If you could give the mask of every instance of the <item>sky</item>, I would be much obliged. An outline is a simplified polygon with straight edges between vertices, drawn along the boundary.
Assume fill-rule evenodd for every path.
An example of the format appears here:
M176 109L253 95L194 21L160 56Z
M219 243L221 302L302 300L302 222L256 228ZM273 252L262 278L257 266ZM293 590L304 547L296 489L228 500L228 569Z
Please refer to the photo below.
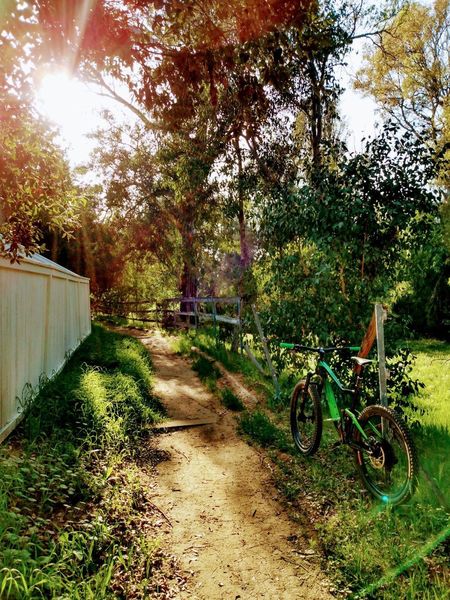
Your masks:
M63 71L55 72L44 76L37 86L37 102L39 110L60 128L59 142L66 151L70 162L73 167L86 163L90 153L95 147L96 141L87 136L105 123L100 114L102 110L108 109L121 121L135 121L128 108L122 107L114 100L99 95L94 88L78 80L69 78ZM354 47L349 57L348 66L341 69L340 76L341 83L345 90L340 101L340 110L345 129L348 133L347 142L350 151L359 151L362 138L373 135L377 119L375 102L352 89L352 82L362 59L362 42Z
M72 168L81 165L87 161L91 152L95 148L96 142L87 136L106 123L101 116L102 111L109 110L120 120L132 120L130 113L116 101L99 95L93 86L68 76L64 71L55 71L42 77L41 81L37 85L37 107L41 113L59 128L60 133L58 137L59 144L66 150Z
M340 78L341 84L345 90L342 95L340 103L340 113L348 132L347 144L350 151L357 151L361 149L361 140L365 137L372 137L375 133L377 124L380 120L375 102L371 98L364 96L361 92L353 90L353 83L358 69L362 66L363 58L363 51L365 42L362 40L357 40L354 44L348 60L348 66L341 68Z

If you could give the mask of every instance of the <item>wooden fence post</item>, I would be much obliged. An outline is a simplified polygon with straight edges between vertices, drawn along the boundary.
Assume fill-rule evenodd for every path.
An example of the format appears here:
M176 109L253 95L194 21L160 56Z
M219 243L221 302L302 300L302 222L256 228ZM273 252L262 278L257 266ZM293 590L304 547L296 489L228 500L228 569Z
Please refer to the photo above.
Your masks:
M198 309L197 300L195 297L194 302L194 310L195 316L194 314L195 328L197 331L198 327Z
M370 323L363 338L358 356L366 358L374 345L375 339L377 342L378 367L379 377L379 395L381 404L387 407L387 377L385 357L384 334L384 329L383 325L387 315L386 311L382 305L378 303L376 303ZM358 365L354 365L354 371L359 374L363 368Z
M244 351L243 333L242 328L242 299L238 297L237 306L237 311L239 323L238 327L239 339L240 351L242 355Z
M273 366L267 344L267 341L263 333L262 327L260 321L255 305L251 306L256 325L261 341L268 366L274 383L277 396L280 394L280 389L278 381L275 370Z
M387 317L386 311L381 304L377 303L375 307L376 335L377 343L378 364L379 384L379 392L380 402L383 406L387 406L387 383L386 360L385 355L384 332L384 323Z
M218 341L218 333L217 328L218 330L217 323L217 308L215 300L213 303L213 321L214 333L216 345L217 347Z

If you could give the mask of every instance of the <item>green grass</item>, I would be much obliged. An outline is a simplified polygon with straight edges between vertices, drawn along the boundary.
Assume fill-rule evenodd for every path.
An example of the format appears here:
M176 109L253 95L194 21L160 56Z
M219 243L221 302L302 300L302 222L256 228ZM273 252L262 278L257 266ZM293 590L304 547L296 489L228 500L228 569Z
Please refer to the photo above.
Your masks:
M195 358L192 364L192 369L196 372L203 383L212 393L216 393L218 389L217 384L218 379L221 377L220 371L217 368L213 363L213 361L201 356Z
M94 326L92 334L71 358L61 374L42 388L36 400L29 406L22 426L0 451L0 597L13 600L49 598L94 600L113 597L120 589L127 599L142 597L142 589L152 587L152 578L147 574L157 546L144 531L150 504L142 474L133 463L147 434L147 425L161 418L159 402L152 395L152 372L148 353L138 341ZM141 535L130 535L135 528Z
M217 368L213 363L213 361L206 358L202 356L197 357L192 364L192 368L199 375L200 379L213 378L217 380L220 376L220 372Z
M292 450L292 446L286 433L275 425L266 414L260 411L249 413L244 413L240 419L239 424L239 430L247 436L258 443L261 446L265 448L275 448L283 452Z
M191 351L191 347L195 346L222 364L229 372L237 372L243 375L247 385L269 399L274 397L272 381L269 375L265 376L261 374L258 370L245 355L239 354L231 351L231 342L217 343L212 328L205 327L197 330L193 329L180 333L173 341L172 345L174 350L178 353L188 356L196 356Z
M288 502L292 517L308 531L309 542L321 551L324 567L344 596L352 593L353 597L393 600L400 598L449 598L449 514L441 505L438 498L428 489L426 481L421 476L418 493L406 504L391 510L379 504L368 495L358 478L352 453L345 447L331 448L332 442L336 440L336 434L329 426L325 427L321 447L316 455L310 458L299 456L293 447L285 422L275 424L276 416L271 419L264 413L245 414L240 425L241 430L255 442L269 450L275 465L275 481Z
M147 321L143 321L136 318L131 318L109 315L97 315L96 320L99 324L103 324L106 326L111 326L125 328L129 328L143 330L148 329L151 323Z
M244 411L245 407L241 400L236 396L230 388L225 387L220 390L221 401L224 406L230 410L235 411Z
M434 340L424 340L408 343L416 358L413 375L426 385L415 400L415 404L425 411L421 419L424 426L442 427L450 433L450 412L449 408L450 398L450 343Z

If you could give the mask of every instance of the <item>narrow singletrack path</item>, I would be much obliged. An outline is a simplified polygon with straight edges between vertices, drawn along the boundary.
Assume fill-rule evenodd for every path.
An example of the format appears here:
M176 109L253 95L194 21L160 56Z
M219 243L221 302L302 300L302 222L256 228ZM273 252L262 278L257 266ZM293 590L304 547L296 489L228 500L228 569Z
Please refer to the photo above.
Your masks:
M332 598L328 591L329 583L315 562L313 553L303 542L297 525L290 521L277 497L264 454L249 446L236 434L236 420L202 384L186 360L172 352L168 339L157 331L139 337L151 353L155 371L155 393L160 397L172 419L188 419L215 418L215 424L161 433L157 446L171 457L159 464L154 500L172 524L172 528L166 528L166 540L186 571L192 572L188 590L181 593L180 598L192 600L253 600L260 599L283 600L300 599L323 600Z

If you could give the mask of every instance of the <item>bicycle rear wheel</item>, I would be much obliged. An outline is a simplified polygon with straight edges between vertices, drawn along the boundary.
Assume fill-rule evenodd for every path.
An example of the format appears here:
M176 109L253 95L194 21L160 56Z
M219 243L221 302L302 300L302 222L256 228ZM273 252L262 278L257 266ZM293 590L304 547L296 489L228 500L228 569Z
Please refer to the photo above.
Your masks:
M356 450L356 460L359 473L366 488L376 497L386 503L393 505L403 502L413 494L418 467L416 452L408 430L402 419L391 409L380 405L372 405L365 408L361 413L359 420L360 425L368 437L368 450ZM355 439L358 443L362 443L362 435L356 430Z
M306 380L302 380L295 387L292 395L290 409L290 422L292 435L296 446L301 453L305 455L311 455L316 452L320 444L322 429L322 414L320 400L316 383L310 383L306 394L303 393L306 384Z

